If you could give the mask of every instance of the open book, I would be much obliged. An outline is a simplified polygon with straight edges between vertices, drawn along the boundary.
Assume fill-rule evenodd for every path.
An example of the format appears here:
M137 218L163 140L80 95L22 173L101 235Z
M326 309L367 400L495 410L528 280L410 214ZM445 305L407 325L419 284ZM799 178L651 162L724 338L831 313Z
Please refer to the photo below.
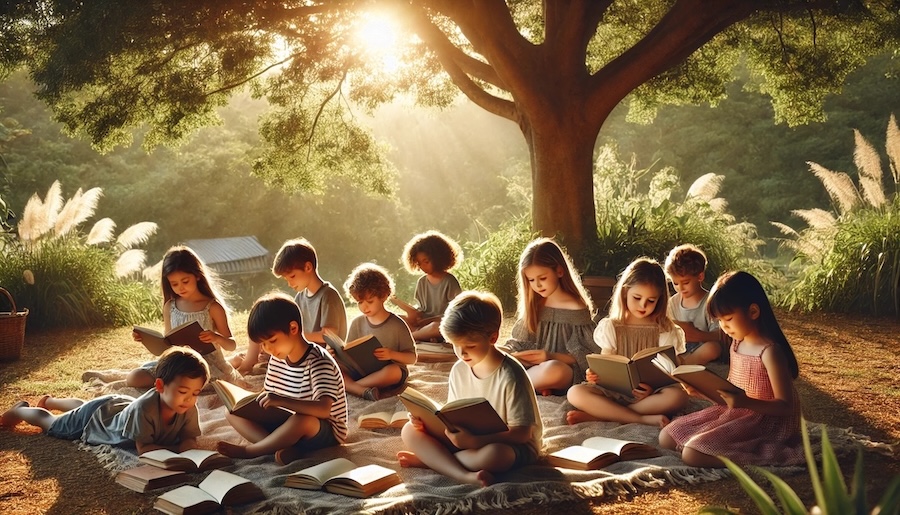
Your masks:
M378 412L359 415L358 420L359 428L363 429L394 428L402 428L409 419L407 411L399 411L395 412Z
M422 419L428 432L434 436L446 441L445 429L455 432L459 426L476 435L490 434L507 431L508 427L488 401L483 398L458 399L443 405L425 395L411 387L407 387L399 396L400 400L413 415Z
M352 462L344 458L337 458L288 475L285 480L286 487L314 490L323 489L332 493L361 498L370 497L402 482L396 471L379 465L372 464L359 467Z
M154 504L154 508L165 513L174 515L189 514L204 514L218 511L223 506L229 506L243 504L261 499L265 496L260 488L249 480L228 472L220 470L214 470L197 486L185 485L164 493L158 497Z
M141 343L153 354L158 356L172 346L187 346L192 348L201 354L207 354L215 350L214 345L201 342L199 338L200 333L204 331L201 325L196 321L192 321L178 326L171 329L167 333L163 334L155 330L138 326L133 326L133 330L141 335Z
M229 412L246 419L268 426L277 426L284 422L294 413L290 410L279 407L264 408L256 401L261 392L252 392L234 384L223 380L216 380L211 383L215 391L222 400Z
M653 445L598 436L586 439L581 445L567 447L548 455L548 461L552 466L581 470L592 470L599 469L619 461L642 459L660 456L659 451Z
M117 483L130 489L142 493L150 490L187 483L189 477L184 471L168 470L149 465L143 465L122 471L116 475L115 480Z
M213 450L193 449L187 450L180 453L176 453L167 449L157 449L143 453L139 456L139 460L144 463L168 470L177 470L190 472L201 471L224 467L233 464L232 459Z
M375 349L382 348L380 341L373 335L364 336L345 343L341 338L329 331L324 331L323 337L328 346L332 348L338 361L349 367L362 377L367 376L391 363L391 360L379 360L374 355Z
M676 366L675 362L665 355L661 354L650 361L656 366L674 379L691 387L709 401L719 404L726 404L723 398L718 394L718 390L729 391L740 391L741 389L723 378L708 370L702 365L684 365Z
M598 385L628 397L632 397L632 390L637 389L641 382L650 385L654 390L677 382L650 362L658 354L663 354L675 361L675 353L674 346L668 346L648 348L634 354L631 358L614 354L588 354L586 357L591 370L598 375Z

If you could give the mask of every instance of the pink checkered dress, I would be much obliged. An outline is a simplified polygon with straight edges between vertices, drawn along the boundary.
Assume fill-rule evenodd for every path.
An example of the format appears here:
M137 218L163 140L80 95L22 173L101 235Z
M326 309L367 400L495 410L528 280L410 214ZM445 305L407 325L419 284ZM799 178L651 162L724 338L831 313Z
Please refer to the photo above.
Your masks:
M790 415L781 417L765 415L743 408L731 409L724 405L717 405L677 418L664 428L681 450L686 445L705 454L716 456L724 456L739 464L780 465L803 463L804 459L800 429L800 401L796 387L792 386L792 411ZM734 342L730 351L731 363L729 377L730 382L744 390L748 397L764 400L774 399L771 383L761 357L768 347L755 356L737 353L740 342Z

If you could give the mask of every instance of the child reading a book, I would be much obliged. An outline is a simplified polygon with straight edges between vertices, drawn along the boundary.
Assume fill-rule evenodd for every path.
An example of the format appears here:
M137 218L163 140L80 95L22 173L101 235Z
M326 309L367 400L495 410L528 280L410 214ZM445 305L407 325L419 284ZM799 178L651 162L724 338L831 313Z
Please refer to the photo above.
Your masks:
M373 352L376 359L390 363L364 377L348 367L342 367L347 392L371 400L378 400L384 391L398 393L404 387L409 374L407 366L415 363L417 358L413 337L407 324L398 316L385 309L385 301L393 294L394 284L387 270L380 266L370 263L364 263L354 269L343 286L348 297L356 302L362 314L351 322L347 337L348 342L369 335L374 335L382 346Z
M196 404L199 394L209 378L209 368L206 361L194 350L182 347L173 347L161 355L155 367L153 388L136 399L125 395L106 395L87 401L75 398L56 398L45 394L34 408L22 400L0 416L0 426L12 427L22 421L41 428L48 436L70 440L80 440L91 445L105 444L124 447L136 447L139 454L163 448L177 452L195 448L201 432ZM62 414L57 415L48 410L62 410Z
M264 382L264 390L256 401L264 408L284 408L295 412L279 425L268 425L230 413L226 414L226 418L239 434L251 443L245 446L219 441L217 451L233 458L251 458L274 453L277 463L284 465L313 450L341 444L347 436L347 423L348 413L343 380L334 360L324 348L306 341L301 330L302 318L297 304L287 295L272 292L255 301L248 316L248 337L259 344L270 356Z
M721 354L720 333L717 321L707 314L706 305L709 293L703 286L707 261L706 254L696 246L689 244L683 244L672 249L668 255L664 265L666 273L676 292L669 299L669 316L685 333L686 351L681 357L682 363L703 365L718 358Z
M330 282L324 281L318 272L318 257L315 249L309 241L303 238L298 238L285 241L273 260L272 272L275 276L284 279L290 287L297 292L294 299L300 309L303 321L302 332L306 341L313 342L321 346L325 345L323 331L327 329L342 338L346 338L347 330L346 310L340 293ZM249 373L257 363L266 363L268 356L257 343L250 341L246 353L233 358L233 363L243 375Z
M667 316L667 286L665 274L657 261L642 256L629 264L623 272L614 289L609 315L600 321L594 333L595 342L601 348L601 354L617 354L630 357L644 349L671 345L677 354L683 353L685 348L683 331ZM688 398L684 389L676 385L665 387L655 392L646 382L633 390L630 397L623 397L597 386L598 376L589 369L586 374L587 384L574 385L568 392L568 400L576 409L567 413L567 423L572 424L589 421L609 421L623 423L640 423L662 427L669 423L669 415L686 406Z
M464 292L451 302L442 320L441 330L445 338L452 343L459 360L454 364L449 377L448 401L476 397L484 397L508 425L508 430L491 434L475 435L461 427L455 432L445 431L449 445L425 431L423 420L412 416L401 432L401 438L407 450L398 453L398 459L402 467L427 467L459 481L486 486L496 482L495 474L535 462L542 447L543 428L534 390L527 374L521 364L495 347L502 321L501 303L492 293Z
M230 329L224 301L220 291L218 279L214 272L208 268L194 251L185 246L174 246L167 251L162 261L161 276L161 285L163 301L163 320L165 332L188 322L197 321L204 330L199 336L200 341L210 346L212 352L204 353L203 357L209 366L211 379L222 379L230 381L238 381L240 377L224 356L223 351L234 351L236 344ZM126 378L126 385L138 388L148 388L156 384L153 372L157 362L153 361L129 372ZM141 341L142 335L136 331L131 334L135 341Z
M450 301L458 295L462 290L457 278L449 272L462 260L463 254L459 245L451 238L437 231L430 230L413 237L405 246L400 261L411 274L420 271L425 274L418 279L415 291L416 306L411 305L392 295L391 301L407 313L403 318L412 331L415 341L443 341L440 329L440 321Z
M518 318L513 327L510 338L502 347L525 366L535 389L543 395L565 393L574 382L582 377L588 368L586 355L598 350L591 337L595 326L591 319L593 306L581 283L578 273L568 256L556 242L548 238L540 238L530 242L521 255L518 266Z
M712 289L707 306L710 315L717 318L723 331L734 340L730 348L730 370L728 379L743 391L718 391L727 404L712 406L676 419L661 431L659 441L662 447L681 451L684 463L698 467L724 467L718 456L724 456L739 464L774 465L798 464L804 461L800 429L800 400L793 381L798 375L798 364L792 349L779 325L763 288L756 278L745 272L734 272L722 275Z

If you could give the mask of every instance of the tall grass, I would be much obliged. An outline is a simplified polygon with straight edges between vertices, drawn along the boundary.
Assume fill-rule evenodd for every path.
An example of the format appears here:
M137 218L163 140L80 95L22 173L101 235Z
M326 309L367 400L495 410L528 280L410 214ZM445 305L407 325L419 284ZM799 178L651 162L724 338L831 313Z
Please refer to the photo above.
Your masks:
M84 192L80 189L67 201L63 200L60 184L55 182L43 200L35 194L26 205L15 233L2 234L3 243L0 247L0 285L10 291L19 309L29 308L27 327L67 327L127 324L159 318L160 302L154 286L131 279L143 266L143 251L130 247L143 242L157 229L154 223L126 230L128 239L112 240L115 225L110 219L102 219L85 235L78 229L93 215L102 192L98 187Z
M792 265L797 272L784 297L788 307L808 311L819 310L900 316L900 179L898 168L900 161L900 132L893 114L888 124L886 148L891 175L883 174L879 155L859 132L855 130L856 146L854 160L858 169L858 187L846 173L832 171L816 163L809 163L810 169L821 181L832 199L834 213L817 210L797 210L793 213L807 222L807 227L798 231L785 224L772 222L785 235L780 246L792 254ZM886 176L894 180L894 192L885 189Z

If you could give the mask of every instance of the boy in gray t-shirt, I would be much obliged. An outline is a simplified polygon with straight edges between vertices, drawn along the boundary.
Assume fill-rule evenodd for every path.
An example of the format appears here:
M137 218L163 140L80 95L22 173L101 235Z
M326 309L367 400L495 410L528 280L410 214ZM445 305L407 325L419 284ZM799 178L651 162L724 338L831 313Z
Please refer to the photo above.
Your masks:
M668 306L668 315L685 332L686 352L679 356L684 364L699 364L704 365L722 355L721 334L717 320L708 315L706 307L709 291L702 287L707 261L705 254L695 246L686 244L677 246L671 250L665 262L665 271L676 292L670 299Z
M49 436L62 439L79 440L92 445L106 444L124 447L134 446L139 454L164 447L177 452L197 447L196 439L200 434L199 418L196 402L199 394L209 379L209 370L205 360L191 348L173 347L161 356L156 366L154 387L136 399L123 395L106 395L87 401L75 398L55 398L45 394L34 408L24 401L19 402L0 416L0 426L11 427L23 421L41 428ZM63 410L59 416L48 410Z

